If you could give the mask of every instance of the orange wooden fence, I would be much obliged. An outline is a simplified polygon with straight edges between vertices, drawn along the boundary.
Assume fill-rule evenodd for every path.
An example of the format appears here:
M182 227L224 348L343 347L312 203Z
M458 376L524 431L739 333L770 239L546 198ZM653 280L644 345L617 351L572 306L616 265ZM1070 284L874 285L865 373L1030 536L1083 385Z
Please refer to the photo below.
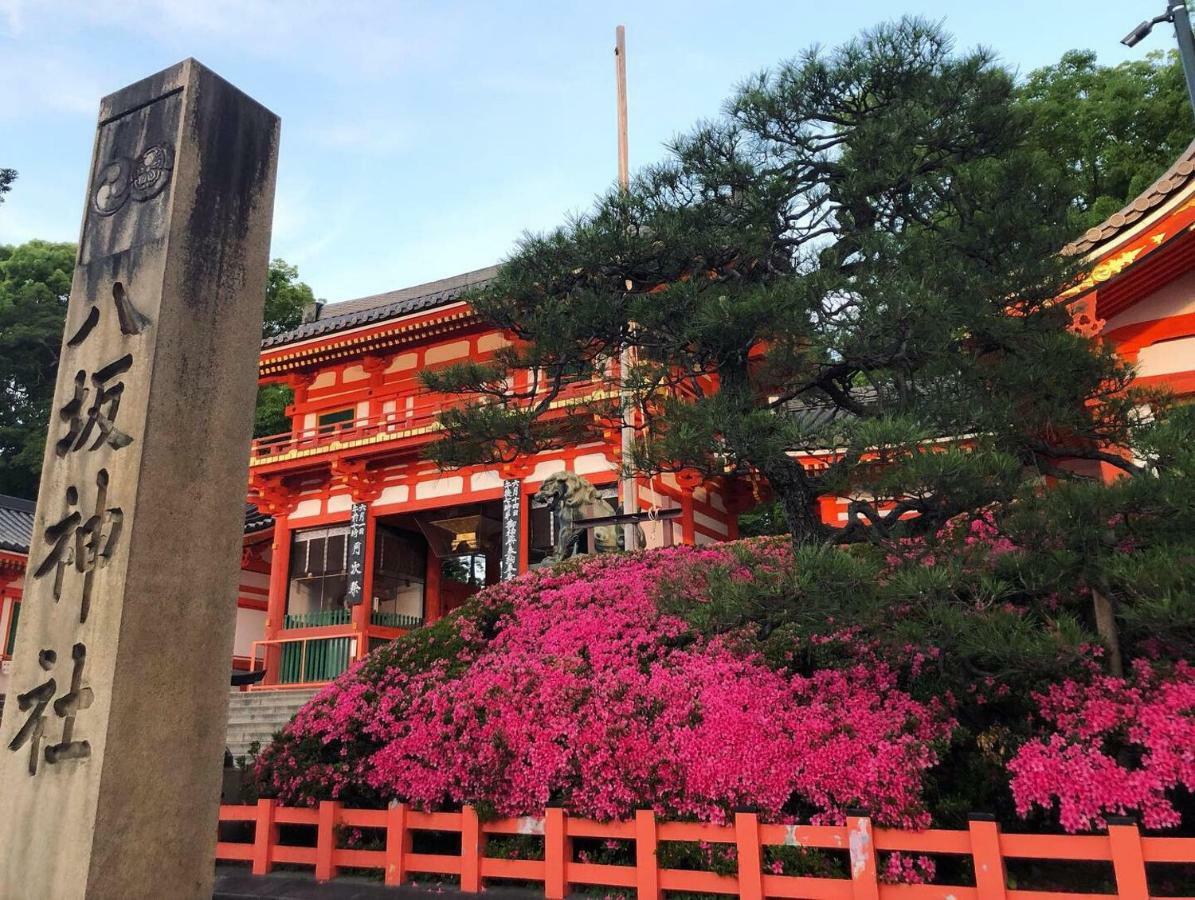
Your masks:
M273 800L260 800L256 806L221 806L220 821L254 823L253 842L218 842L217 860L251 862L253 874L268 874L277 863L312 866L317 880L335 879L340 867L381 871L386 885L404 884L416 873L457 876L462 892L479 893L490 879L542 882L547 900L561 900L575 887L594 886L635 890L638 900L659 900L665 890L732 895L751 900L766 898L812 898L816 900L1068 900L1107 898L1109 894L1024 890L1007 888L1006 859L1110 862L1119 898L1150 900L1146 863L1195 863L1195 838L1145 837L1127 819L1110 822L1107 835L1004 834L994 821L974 816L967 830L906 831L874 827L866 816L850 816L843 827L761 823L754 813L738 813L732 824L720 825L660 821L651 811L641 811L629 822L601 822L569 816L563 809L548 808L544 816L482 821L471 806L457 812L420 812L398 803L385 810L352 809L328 800L315 809L282 807ZM877 853L896 851L972 858L974 886L884 884L878 879ZM849 859L849 878L776 875L763 870L764 847L785 846L845 852ZM737 849L737 875L659 867L658 844L672 841L730 845ZM629 840L635 843L635 865L611 865L577 861L571 845L574 838ZM492 835L542 835L544 859L505 859L486 856L486 838ZM460 855L412 852L412 833L418 831L460 833ZM385 836L384 849L351 849L338 846L338 826L377 830ZM314 847L279 843L279 825L315 826Z

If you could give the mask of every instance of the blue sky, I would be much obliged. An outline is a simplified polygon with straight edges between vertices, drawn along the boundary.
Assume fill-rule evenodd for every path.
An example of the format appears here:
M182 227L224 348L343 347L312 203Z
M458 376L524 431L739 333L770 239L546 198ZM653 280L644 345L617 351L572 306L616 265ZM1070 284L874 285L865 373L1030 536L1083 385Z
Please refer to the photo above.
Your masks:
M522 231L549 229L609 186L616 172L613 34L616 23L627 25L631 167L658 159L668 138L714 112L739 80L814 43L836 45L867 25L908 12L944 20L963 46L985 43L1021 72L1055 61L1067 48L1093 48L1106 63L1173 46L1173 30L1165 25L1132 52L1118 42L1134 24L1163 10L1164 0L896 0L892 2L641 0L637 2L531 2L255 0L0 0L0 166L18 168L20 178L0 209L0 243L77 239L96 109L100 96L192 55L280 114L283 126L272 253L296 264L317 295L335 301L432 280L496 262L511 250Z

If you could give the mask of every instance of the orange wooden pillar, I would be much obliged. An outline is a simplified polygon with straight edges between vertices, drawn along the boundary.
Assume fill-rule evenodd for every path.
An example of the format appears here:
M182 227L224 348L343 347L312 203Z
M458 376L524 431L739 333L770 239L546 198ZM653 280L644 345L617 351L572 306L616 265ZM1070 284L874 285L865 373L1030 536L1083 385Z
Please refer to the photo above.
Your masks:
M691 546L696 543L695 516L693 494L692 490L683 490L681 504L681 521L682 543Z
M278 837L277 825L275 820L277 801L273 799L258 799L252 862L252 875L267 875L273 868L272 853Z
M658 828L654 812L650 810L638 810L635 817L636 878L637 900L661 900L662 895L659 884L658 843Z
M407 807L404 803L392 802L387 810L386 819L385 869L384 883L389 886L401 885L407 878L407 860L412 848L411 834L407 826Z
M1005 865L1000 845L1000 832L994 816L988 814L972 813L969 818L969 829L977 897L981 900L1004 900L1007 896L1006 886L1007 882Z
M274 529L271 547L270 574L264 639L273 640L282 636L288 600L290 556L292 539L288 513L274 515ZM266 645L265 662L266 673L263 684L277 684L280 676L281 650L279 645Z
M692 469L684 469L676 474L677 483L681 492L681 519L682 543L691 546L696 543L694 497L694 491L704 480L700 473Z
M1122 900L1149 900L1150 895L1140 832L1134 819L1122 817L1107 817L1109 840L1118 896Z
M846 822L853 894L854 900L879 900L878 870L873 831L871 820L864 814L857 812L847 816Z
M426 559L424 597L424 616L426 625L433 623L441 617L443 606L441 595L442 565L442 558L436 555L429 545Z
M758 816L753 810L736 812L734 822L736 841L739 895L742 900L763 900L762 864L762 857Z
M563 900L568 892L567 868L572 856L571 843L567 834L567 816L564 809L559 807L550 807L545 811L544 828L545 875L545 900Z
M318 812L315 876L317 881L327 881L336 877L337 868L333 863L336 837L335 829L338 822L340 805L337 801L320 801Z
M461 813L461 863L460 886L461 891L467 893L478 893L482 890L481 867L481 859L484 849L484 836L481 831L479 818L476 809L471 806L463 806Z

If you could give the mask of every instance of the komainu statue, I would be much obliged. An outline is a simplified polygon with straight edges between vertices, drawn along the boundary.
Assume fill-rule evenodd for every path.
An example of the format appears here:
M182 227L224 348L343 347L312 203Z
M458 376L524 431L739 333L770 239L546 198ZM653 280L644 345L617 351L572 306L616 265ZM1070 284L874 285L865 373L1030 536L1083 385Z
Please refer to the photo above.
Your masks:
M582 477L566 471L550 474L533 497L535 502L550 507L557 518L558 526L554 552L545 562L558 562L577 554L581 536L586 531L580 520L618 515L620 510L599 496L592 484ZM594 546L589 551L600 553L622 550L625 546L623 526L605 525L593 528ZM642 530L636 525L639 535L638 545L644 545Z

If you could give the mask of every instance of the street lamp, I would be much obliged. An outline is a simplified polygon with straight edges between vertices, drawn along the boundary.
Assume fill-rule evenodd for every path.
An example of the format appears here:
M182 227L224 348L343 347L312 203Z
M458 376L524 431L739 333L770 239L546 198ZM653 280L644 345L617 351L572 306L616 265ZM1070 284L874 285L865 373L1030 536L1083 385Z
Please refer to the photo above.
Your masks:
M1195 36L1193 36L1190 18L1185 0L1168 0L1167 11L1163 14L1141 23L1122 39L1121 43L1131 48L1149 35L1155 25L1165 22L1172 22L1175 27L1181 60L1191 104L1195 112Z

